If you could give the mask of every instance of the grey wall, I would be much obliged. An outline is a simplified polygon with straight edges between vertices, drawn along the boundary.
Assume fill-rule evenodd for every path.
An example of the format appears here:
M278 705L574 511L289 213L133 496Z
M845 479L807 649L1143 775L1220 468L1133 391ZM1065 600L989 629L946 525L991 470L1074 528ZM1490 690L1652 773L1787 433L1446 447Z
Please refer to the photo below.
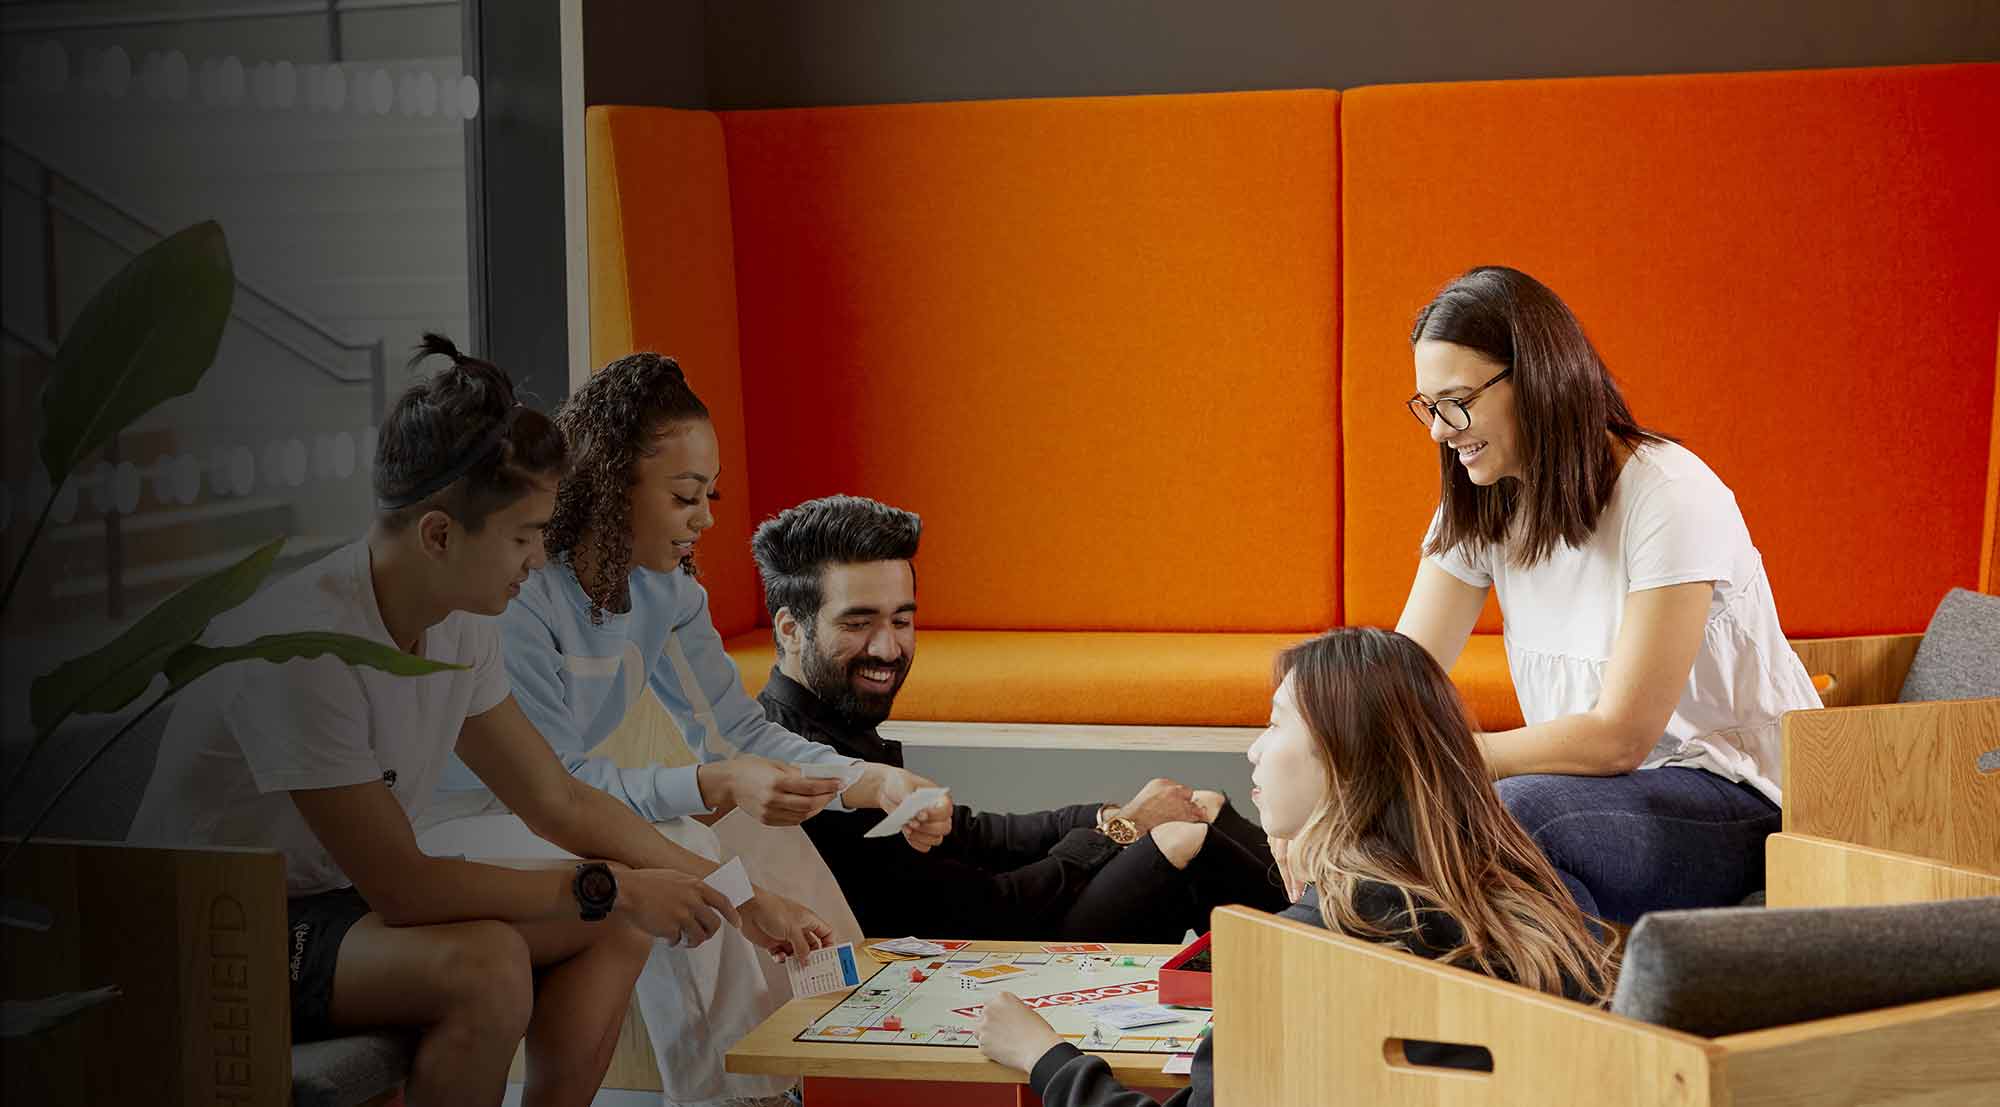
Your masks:
M1677 3L1528 0L1500 3L1459 0L957 0L665 0L591 0L586 9L590 101L743 108L963 99L1322 87L1421 81L1910 64L2000 59L2000 5L1986 0L1686 0ZM700 22L703 48L699 64L685 55L692 25Z
M905 764L910 770L953 788L953 802L983 811L1019 813L1079 803L1121 803L1133 797L1146 781L1156 776L1170 778L1194 788L1222 791L1246 818L1257 819L1250 798L1250 766L1245 756L1219 753L1056 750L1027 754L1015 750L905 745Z
M707 108L704 32L705 3L701 0L587 0L584 9L585 100L590 104L638 104L682 108Z

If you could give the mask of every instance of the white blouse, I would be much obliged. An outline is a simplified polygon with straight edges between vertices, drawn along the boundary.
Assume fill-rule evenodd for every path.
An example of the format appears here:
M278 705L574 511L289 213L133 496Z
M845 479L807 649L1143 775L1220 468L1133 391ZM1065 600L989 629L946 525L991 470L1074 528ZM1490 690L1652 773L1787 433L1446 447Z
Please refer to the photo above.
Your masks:
M1593 534L1582 547L1561 546L1532 569L1509 564L1505 546L1461 547L1430 561L1472 586L1497 588L1510 669L1525 720L1529 726L1596 707L1628 593L1703 580L1715 581L1703 642L1664 734L1640 768L1696 767L1754 787L1775 803L1779 802L1782 758L1778 721L1785 711L1822 706L1809 676L1782 631L1764 567L1729 488L1693 452L1669 443L1642 445L1625 464Z

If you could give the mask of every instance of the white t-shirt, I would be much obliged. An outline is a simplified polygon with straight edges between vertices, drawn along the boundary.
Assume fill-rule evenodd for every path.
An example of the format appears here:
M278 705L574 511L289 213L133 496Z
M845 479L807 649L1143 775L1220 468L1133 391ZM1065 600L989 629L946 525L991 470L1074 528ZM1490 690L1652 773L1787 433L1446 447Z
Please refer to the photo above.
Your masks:
M466 718L492 709L509 695L496 620L457 611L422 634L422 656L471 668L404 678L324 657L274 664L243 661L213 671L177 697L154 771L128 837L134 842L270 847L285 853L289 895L300 896L341 888L351 883L309 829L288 793L383 780L412 820L425 808ZM309 630L335 631L393 644L378 610L366 541L359 540L302 569L212 623L204 641L216 645L241 643L263 634Z
M1642 445L1624 465L1593 534L1582 547L1559 546L1545 561L1526 570L1508 562L1503 546L1461 547L1431 561L1469 585L1497 588L1510 669L1525 720L1530 726L1596 707L1628 593L1697 581L1715 581L1703 642L1664 735L1640 768L1692 766L1753 786L1775 803L1780 801L1782 750L1778 729L1779 716L1789 710L1822 706L1808 674L1782 632L1765 570L1730 489L1693 453L1671 443Z

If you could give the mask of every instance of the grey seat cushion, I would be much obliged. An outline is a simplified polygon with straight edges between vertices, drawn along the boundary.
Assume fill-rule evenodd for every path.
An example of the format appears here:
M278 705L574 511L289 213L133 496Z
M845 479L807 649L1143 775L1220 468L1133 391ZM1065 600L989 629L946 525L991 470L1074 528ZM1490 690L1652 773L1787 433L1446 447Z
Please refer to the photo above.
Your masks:
M1793 909L1731 908L1661 912L1645 915L1633 929L1611 1008L1616 1013L1685 1032L1712 1037L2000 987L2000 896L1891 906Z
M1923 637L1899 696L1900 702L1911 702L2000 697L2000 598L1960 589L1950 591L1939 605Z
M292 1047L294 1107L355 1107L399 1085L405 1079L412 1057L412 1041L407 1035L388 1033L371 1033L297 1044Z

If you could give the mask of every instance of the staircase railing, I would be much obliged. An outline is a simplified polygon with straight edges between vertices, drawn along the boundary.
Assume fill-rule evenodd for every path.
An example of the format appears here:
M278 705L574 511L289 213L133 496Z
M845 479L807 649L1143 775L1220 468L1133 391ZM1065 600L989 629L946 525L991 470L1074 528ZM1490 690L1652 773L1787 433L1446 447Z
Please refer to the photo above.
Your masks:
M13 139L0 139L5 152L5 185L32 197L39 206L44 297L41 337L30 336L13 320L6 321L6 334L52 358L61 337L62 320L56 228L58 216L126 254L134 256L167 235L159 226L97 188L85 184ZM335 381L370 386L368 424L376 427L385 407L387 382L386 342L379 338L368 342L342 336L275 293L239 276L231 311L232 319L293 356L303 365ZM107 613L112 619L124 618L123 551L119 511L104 511ZM114 435L107 443L104 457L114 468L120 460L120 438ZM356 361L365 361L365 369L352 368Z
M72 4L53 12L11 11L0 17L0 34L13 35L28 32L52 32L175 25L199 22L320 16L325 20L330 62L344 61L341 18L345 13L455 6L460 0L265 0L261 2L223 5L211 8L173 8L149 11L133 9L79 13ZM9 4L15 9L30 9L28 4Z

